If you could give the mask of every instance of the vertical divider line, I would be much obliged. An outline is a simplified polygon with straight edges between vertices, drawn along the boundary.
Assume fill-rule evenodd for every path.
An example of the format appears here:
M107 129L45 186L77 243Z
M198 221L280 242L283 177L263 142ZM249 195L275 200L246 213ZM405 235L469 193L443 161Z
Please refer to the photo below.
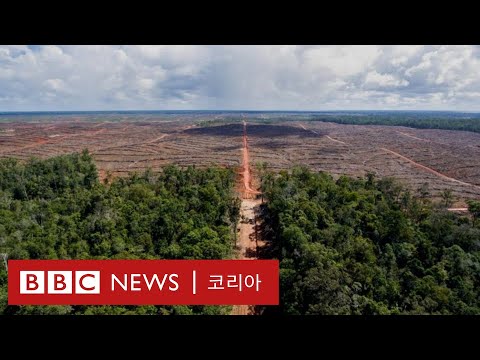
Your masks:
M193 294L196 295L196 270L193 270Z

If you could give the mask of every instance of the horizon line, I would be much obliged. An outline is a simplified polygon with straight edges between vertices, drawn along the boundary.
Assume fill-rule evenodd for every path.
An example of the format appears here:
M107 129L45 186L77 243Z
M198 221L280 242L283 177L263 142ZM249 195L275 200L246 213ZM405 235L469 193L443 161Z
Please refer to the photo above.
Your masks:
M197 111L210 112L286 112L284 113L293 112L313 113L332 112L441 112L464 113L480 113L480 110L465 110L435 109L420 109L416 110L408 109L345 109L313 110L279 110L271 109L267 110L247 109L167 109L157 109L153 110L151 109L147 110L139 109L110 109L108 110L0 110L0 114L31 113L85 113L102 112L106 113L111 112L193 112Z

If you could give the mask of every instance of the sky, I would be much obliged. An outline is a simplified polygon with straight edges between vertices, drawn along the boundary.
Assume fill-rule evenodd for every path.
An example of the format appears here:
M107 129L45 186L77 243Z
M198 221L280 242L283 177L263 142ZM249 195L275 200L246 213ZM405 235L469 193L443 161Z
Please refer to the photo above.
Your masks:
M480 46L475 46L274 46L257 45L253 46L71 46L0 46L0 111L179 110L209 109L214 110L429 110L480 111Z

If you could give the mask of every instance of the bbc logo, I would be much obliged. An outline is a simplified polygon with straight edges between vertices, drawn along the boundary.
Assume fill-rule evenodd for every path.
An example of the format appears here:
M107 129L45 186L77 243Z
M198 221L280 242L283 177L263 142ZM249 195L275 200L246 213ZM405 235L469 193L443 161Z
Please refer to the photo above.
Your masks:
M73 294L100 294L100 271L20 271L20 294Z

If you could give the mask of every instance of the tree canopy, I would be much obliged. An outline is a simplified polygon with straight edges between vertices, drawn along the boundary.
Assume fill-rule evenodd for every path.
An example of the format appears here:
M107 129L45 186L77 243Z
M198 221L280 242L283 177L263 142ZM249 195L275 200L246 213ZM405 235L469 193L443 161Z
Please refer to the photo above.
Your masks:
M314 173L304 168L295 168L291 173L283 172L276 176L272 174L264 176L262 185L267 201L264 207L265 231L272 238L275 254L280 259L281 289L280 309L266 309L288 314L480 314L480 228L467 217L461 217L423 200L421 194L413 196L393 179L376 179L371 175L365 179L354 179L343 176L336 180L324 173ZM473 202L472 211L477 209Z
M147 170L144 174L133 174L126 178L116 178L110 185L100 184L92 156L86 151L80 154L65 155L45 160L32 159L25 163L10 159L0 159L0 253L7 253L9 259L221 259L232 257L233 239L232 222L236 220L239 205L233 191L235 176L232 170L214 167L206 169L190 167L184 169L174 166L166 166L159 175ZM7 275L2 262L0 272L0 313L64 313L68 314L131 313L225 313L225 307L159 307L76 306L64 307L30 306L23 307L7 306Z

